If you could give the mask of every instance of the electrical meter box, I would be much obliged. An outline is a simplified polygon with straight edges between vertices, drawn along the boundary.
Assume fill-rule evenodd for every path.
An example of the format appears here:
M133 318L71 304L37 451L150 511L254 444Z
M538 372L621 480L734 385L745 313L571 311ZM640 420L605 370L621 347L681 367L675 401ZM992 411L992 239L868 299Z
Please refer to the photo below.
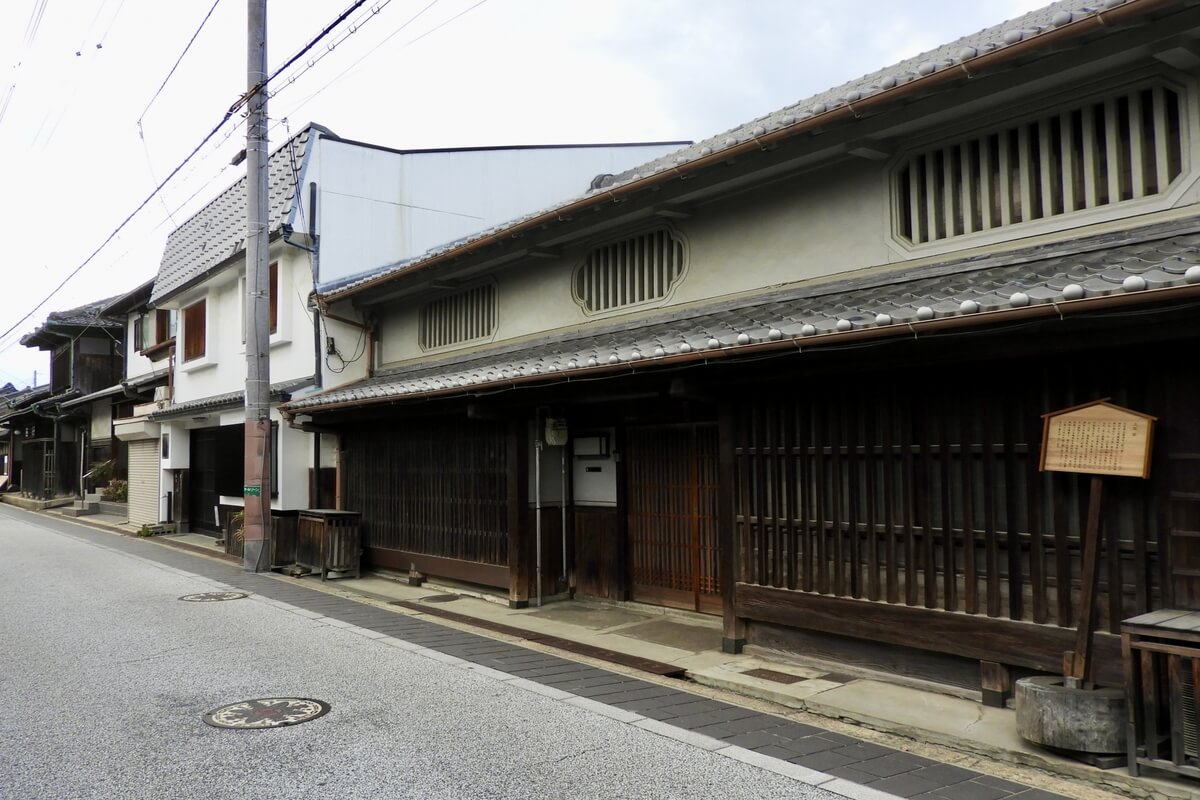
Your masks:
M578 506L616 507L616 471L618 466L613 447L614 429L602 430L582 431L572 439L572 468L574 503Z

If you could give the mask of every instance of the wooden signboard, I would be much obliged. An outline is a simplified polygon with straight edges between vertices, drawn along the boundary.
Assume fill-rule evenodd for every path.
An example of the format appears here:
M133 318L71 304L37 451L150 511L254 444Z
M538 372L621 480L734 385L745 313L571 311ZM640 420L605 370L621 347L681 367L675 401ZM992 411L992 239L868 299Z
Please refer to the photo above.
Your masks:
M1067 472L1145 478L1149 478L1152 439L1155 417L1111 404L1103 399L1086 404L1043 415L1044 425L1040 467L1042 471Z

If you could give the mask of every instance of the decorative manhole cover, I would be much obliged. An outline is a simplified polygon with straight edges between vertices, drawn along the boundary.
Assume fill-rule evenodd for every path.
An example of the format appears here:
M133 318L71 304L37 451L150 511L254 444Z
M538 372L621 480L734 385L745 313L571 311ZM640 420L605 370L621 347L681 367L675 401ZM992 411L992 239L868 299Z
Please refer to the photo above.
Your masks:
M439 594L420 598L420 602L429 603L440 603L451 602L459 599L459 596L455 594Z
M298 724L313 720L327 713L330 709L329 704L319 700L304 698L259 698L219 707L203 715L203 722L215 727L233 729L266 729Z
M746 671L742 674L749 676L783 684L792 684L805 679L801 676L794 675L773 670L760 668Z
M211 592L198 593L181 596L177 599L189 602L215 602L248 598L248 594L239 592L222 592L215 591Z

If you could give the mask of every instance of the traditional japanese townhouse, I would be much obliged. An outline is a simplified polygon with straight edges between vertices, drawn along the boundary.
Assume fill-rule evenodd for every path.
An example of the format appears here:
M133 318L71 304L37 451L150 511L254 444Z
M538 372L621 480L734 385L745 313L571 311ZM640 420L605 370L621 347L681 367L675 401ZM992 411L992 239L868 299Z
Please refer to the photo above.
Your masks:
M4 394L0 399L0 437L3 437L3 450L5 458L3 471L7 478L0 487L0 491L14 491L21 490L24 470L24 442L28 439L41 439L38 421L29 415L28 408L35 401L49 397L50 389L48 384Z
M599 173L608 173L671 150L680 143L401 151L343 139L319 125L309 125L283 143L269 158L270 270L270 370L274 403L364 374L373 352L363 323L315 313L309 302L315 280L344 281L385 268L399 256L414 255L575 192ZM163 516L196 531L217 533L242 503L245 357L245 181L243 177L170 234L149 301L150 308L177 314L169 404L148 414L147 421L159 424L159 450L172 505ZM272 508L293 509L333 504L334 497L321 494L322 475L332 475L332 442L286 426L278 428L278 410L271 411L275 424Z
M671 605L723 615L727 649L751 645L827 655L978 690L982 668L1057 671L1079 618L1083 476L1038 472L1042 414L1104 397L1159 418L1151 479L1112 479L1104 507L1098 675L1120 681L1117 631L1122 618L1166 605L1199 606L1200 420L1194 412L1200 261L1199 6L1154 0L1088 6L1067 0L943 46L594 184L590 191L366 279L326 288L322 300L339 317L369 319L377 353L370 377L288 403L295 422L340 432L340 504L363 515L367 552L374 566L420 571L502 587L515 605L574 594Z
M22 490L30 495L47 498L81 494L84 477L93 459L112 459L110 427L100 444L93 444L90 407L70 404L72 400L98 391L116 382L121 376L123 352L121 319L105 315L104 310L113 297L68 310L50 313L44 323L20 340L22 345L50 352L50 395L34 400L5 423L24 433L21 449L23 465Z

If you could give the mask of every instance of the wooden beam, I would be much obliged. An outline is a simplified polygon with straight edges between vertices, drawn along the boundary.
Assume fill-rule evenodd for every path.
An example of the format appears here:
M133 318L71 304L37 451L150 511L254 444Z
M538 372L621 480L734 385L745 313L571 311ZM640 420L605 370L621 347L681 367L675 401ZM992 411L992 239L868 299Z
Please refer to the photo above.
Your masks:
M850 599L737 583L735 587L735 608L738 615L746 619L945 653L970 658L1027 667L1051 673L1061 672L1062 654L1074 645L1074 629L929 609ZM1119 637L1097 632L1094 645L1096 681L1118 687L1123 684Z
M509 568L508 572L509 604L515 608L528 607L531 584L530 560L527 556L530 543L525 524L528 499L528 454L526 425L524 421L514 420L509 423L508 448L508 490L507 503Z
M746 640L745 621L735 614L734 587L738 573L734 487L736 478L734 440L736 425L735 409L731 401L722 403L719 420L718 497L718 521L719 584L722 601L723 631L721 651L734 654L742 652Z
M379 548L366 548L366 555L372 565L407 572L414 568L421 573L487 586L505 588L509 586L509 568L505 566L488 564L398 550Z

